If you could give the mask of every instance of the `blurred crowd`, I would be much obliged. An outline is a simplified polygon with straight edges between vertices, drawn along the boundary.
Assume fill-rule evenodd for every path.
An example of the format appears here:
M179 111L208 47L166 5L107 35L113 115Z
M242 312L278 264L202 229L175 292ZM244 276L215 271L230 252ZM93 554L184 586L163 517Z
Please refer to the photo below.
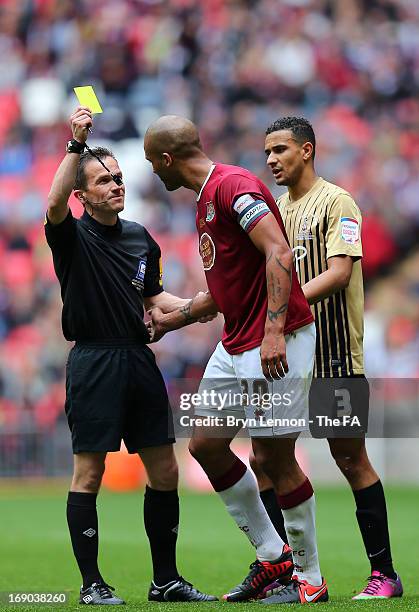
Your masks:
M0 409L0 426L40 426L48 430L62 414L64 391L64 367L69 346L62 338L60 323L61 301L48 247L44 241L43 220L49 186L70 135L67 118L77 103L73 90L74 86L93 84L105 112L96 116L90 144L107 144L115 151L124 174L127 190L126 217L143 222L162 246L165 289L187 297L206 287L194 234L195 215L193 195L183 190L168 194L144 161L141 139L148 124L161 113L185 114L198 124L205 147L214 160L242 165L254 171L278 194L267 169L263 152L264 130L278 115L304 115L312 121L318 139L317 168L320 175L347 188L363 210L364 273L367 280L366 361L373 377L411 377L419 375L418 347L419 255L414 249L419 220L419 3L415 0L110 0L0 0ZM165 339L155 348L167 382L176 377L198 377L220 334L220 321L191 327ZM75 215L81 211L72 200Z

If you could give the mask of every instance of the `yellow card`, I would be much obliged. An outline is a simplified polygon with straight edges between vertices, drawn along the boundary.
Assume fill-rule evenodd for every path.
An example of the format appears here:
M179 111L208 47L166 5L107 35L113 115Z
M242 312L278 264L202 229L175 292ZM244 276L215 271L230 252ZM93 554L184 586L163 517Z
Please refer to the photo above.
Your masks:
M102 113L103 111L101 106L92 86L81 86L79 87L75 87L74 90L77 97L81 106L89 107L93 114L98 113Z

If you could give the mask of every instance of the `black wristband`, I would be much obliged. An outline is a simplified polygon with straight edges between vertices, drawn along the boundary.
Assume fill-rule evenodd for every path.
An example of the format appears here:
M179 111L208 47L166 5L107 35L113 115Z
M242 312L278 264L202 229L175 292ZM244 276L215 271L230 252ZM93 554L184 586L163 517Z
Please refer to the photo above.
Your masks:
M74 139L67 141L66 152L71 153L75 153L80 154L84 151L86 146L85 143L81 143Z

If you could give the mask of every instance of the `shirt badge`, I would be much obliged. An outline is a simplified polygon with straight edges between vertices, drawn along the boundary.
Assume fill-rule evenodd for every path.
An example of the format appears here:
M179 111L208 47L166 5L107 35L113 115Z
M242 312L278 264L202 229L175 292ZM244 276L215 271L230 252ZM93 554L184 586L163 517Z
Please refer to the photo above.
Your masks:
M215 210L214 203L211 201L210 201L206 203L206 210L207 208L206 215L206 220L207 222L211 222L214 219L215 215Z
M137 272L135 278L132 279L131 282L136 288L140 293L144 290L144 282L146 270L146 259L140 259L139 262Z
M313 240L314 236L311 230L318 224L318 219L315 217L310 215L303 218L299 233L297 235L297 239L302 241L307 240Z
M205 271L209 271L213 266L215 262L216 251L214 242L211 237L207 232L201 235L199 243L199 251L203 262L203 266Z
M354 244L358 242L360 233L359 230L359 224L357 220L353 218L347 217L341 217L340 222L341 220L341 237L346 243L350 244Z

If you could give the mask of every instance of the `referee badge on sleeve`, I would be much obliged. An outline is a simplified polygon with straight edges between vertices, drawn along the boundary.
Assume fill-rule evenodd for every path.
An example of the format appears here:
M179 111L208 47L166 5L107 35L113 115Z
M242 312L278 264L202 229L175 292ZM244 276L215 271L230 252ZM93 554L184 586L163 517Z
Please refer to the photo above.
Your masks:
M137 272L135 277L131 281L138 291L142 292L144 289L144 282L146 270L146 259L140 259L139 262Z

